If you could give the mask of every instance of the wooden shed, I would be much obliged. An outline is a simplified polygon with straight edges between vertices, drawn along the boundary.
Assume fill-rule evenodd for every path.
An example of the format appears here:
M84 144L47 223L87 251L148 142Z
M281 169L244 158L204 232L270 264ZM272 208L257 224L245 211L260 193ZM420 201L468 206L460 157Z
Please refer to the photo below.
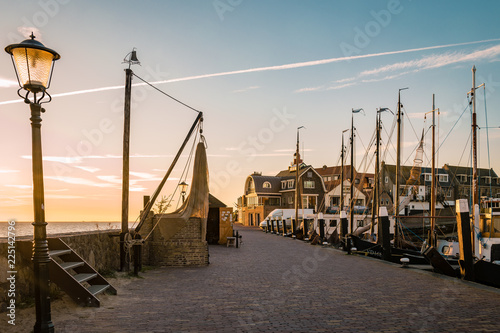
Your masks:
M207 222L207 242L210 244L226 244L227 238L233 236L233 230L232 226L233 222L232 217L232 207L228 207L222 202L215 197L209 193L209 210Z

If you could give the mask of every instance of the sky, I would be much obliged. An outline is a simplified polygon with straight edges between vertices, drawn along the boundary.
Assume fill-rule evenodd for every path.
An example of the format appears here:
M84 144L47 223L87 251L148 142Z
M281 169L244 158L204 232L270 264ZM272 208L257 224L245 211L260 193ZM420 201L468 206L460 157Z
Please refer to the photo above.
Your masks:
M62 55L55 65L49 92L53 98L42 117L46 221L120 221L125 65L122 61L134 47L141 64L132 66L133 73L175 98L204 113L203 133L207 143L211 193L231 207L243 193L245 178L254 172L273 176L290 166L295 149L297 130L300 125L300 150L305 163L315 167L340 165L342 131L351 128L352 109L364 109L353 115L355 137L355 167L362 172L373 172L373 149L368 146L374 132L377 107L396 111L399 88L403 107L402 161L407 165L412 165L414 152L422 131L426 132L424 166L430 166L431 146L429 111L433 110L432 97L435 93L436 122L438 146L437 164L470 166L470 143L471 113L466 96L472 87L472 67L476 65L476 86L485 83L477 92L476 110L479 128L479 166L500 172L500 156L493 153L500 143L500 31L498 1L436 1L386 0L382 1L212 0L118 1L76 0L13 1L0 14L0 44L5 46L23 41L33 31L37 39ZM137 220L145 195L152 195L164 175L197 115L194 111L170 99L134 77L132 91L130 165L130 198L129 221ZM0 60L0 220L33 221L30 109L17 95L18 86L10 57L5 51ZM385 162L395 165L395 137L391 129L395 118L391 112L382 112L382 141ZM161 195L170 195L179 181L189 156L189 147L183 155ZM178 191L173 197L172 208L180 201Z

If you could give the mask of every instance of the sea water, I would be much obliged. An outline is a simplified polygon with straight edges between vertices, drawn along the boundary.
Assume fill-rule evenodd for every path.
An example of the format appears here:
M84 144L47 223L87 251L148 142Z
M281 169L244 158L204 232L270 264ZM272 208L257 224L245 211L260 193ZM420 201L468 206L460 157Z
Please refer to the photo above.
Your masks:
M47 235L92 231L112 230L121 231L121 222L50 222L46 225ZM27 236L32 236L34 228L31 222L15 222L14 228L15 235L16 237ZM7 238L8 234L8 230L9 222L0 222L0 238ZM131 222L129 224L129 228L135 224Z

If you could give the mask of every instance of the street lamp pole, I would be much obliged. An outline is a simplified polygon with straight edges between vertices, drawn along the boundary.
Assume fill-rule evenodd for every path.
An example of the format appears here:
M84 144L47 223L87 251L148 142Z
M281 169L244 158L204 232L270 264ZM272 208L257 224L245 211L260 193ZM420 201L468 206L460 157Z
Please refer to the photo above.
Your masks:
M36 41L32 32L30 38L18 44L13 44L6 47L5 51L11 55L20 87L18 94L30 107L31 114L32 142L33 201L34 207L34 234L33 249L34 281L36 320L34 327L34 333L54 333L54 326L51 320L49 277L49 268L50 258L46 230L44 196L42 151L41 136L41 113L45 111L41 106L43 97L48 96L50 103L51 97L46 91L50 84L54 61L60 59L60 55L56 52L47 48L41 43ZM28 91L24 97L20 93L22 89ZM33 98L29 99L29 93L33 93Z

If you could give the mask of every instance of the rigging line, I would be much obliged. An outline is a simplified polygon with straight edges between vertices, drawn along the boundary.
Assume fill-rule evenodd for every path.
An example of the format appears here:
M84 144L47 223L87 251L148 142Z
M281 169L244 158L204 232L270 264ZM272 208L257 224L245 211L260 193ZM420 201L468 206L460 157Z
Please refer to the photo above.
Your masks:
M182 172L179 181L175 190L174 193L175 194L181 182L186 180L187 179L188 171L191 165L191 163L193 159L193 154L197 141L198 143L198 138L199 132L197 131L193 141L193 144L190 152L188 156L188 159ZM179 200L177 206L178 209L181 200Z
M464 110L460 116L450 130L447 134L444 139L439 146L436 151L437 154L440 150L442 146L446 141L448 137L451 133L462 117L469 106L468 104L464 109Z
M201 113L202 112L198 110L179 100L163 91L153 85L135 74L136 73L132 73L133 75L145 83L161 93L175 101L184 106L190 109L199 113Z
M162 214L158 219L158 220L147 235L142 241L143 242L144 242L148 239L162 219L164 214ZM173 199L176 193L180 183L183 176L184 175L182 174L176 187L175 188L173 193L171 194L170 199L167 204L167 208L170 206ZM189 155L188 161L191 160L196 142L197 142L198 130L197 130L193 141L193 145ZM200 123L199 122L197 128L198 129L200 125ZM186 170L186 165L185 168L183 172Z
M490 155L489 138L489 131L487 113L486 94L485 84L484 86L483 84L484 98L485 118L486 124L486 128L487 146L488 166L489 171L490 191L490 197L492 197L492 190L491 171Z

